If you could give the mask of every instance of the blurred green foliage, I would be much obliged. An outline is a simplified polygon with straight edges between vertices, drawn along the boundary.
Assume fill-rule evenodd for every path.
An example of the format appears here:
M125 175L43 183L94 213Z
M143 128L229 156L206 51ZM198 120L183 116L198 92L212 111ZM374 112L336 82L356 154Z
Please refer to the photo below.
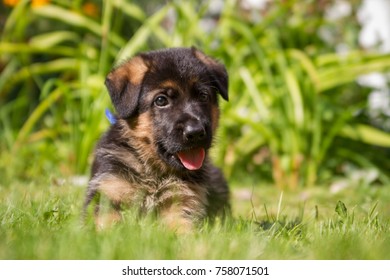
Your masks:
M374 127L367 115L367 99L370 89L357 83L356 79L362 74L388 71L390 67L390 55L371 53L360 49L357 43L358 24L355 16L359 1L351 1L352 12L350 16L331 21L325 16L326 10L334 1L298 1L294 0L274 1L259 10L244 9L236 0L225 1L221 11L211 10L209 1L154 1L146 3L121 0L107 1L2 1L0 15L1 32L0 47L0 177L30 179L48 175L65 177L88 172L92 151L98 138L108 125L103 110L111 105L104 86L104 77L115 64L139 52L157 48L194 45L225 63L229 73L230 103L221 102L222 118L213 157L232 181L249 177L253 180L273 180L278 187L294 189L300 186L312 186L326 182L343 173L346 166L376 171L376 182L389 184L390 134L379 127ZM344 53L335 52L338 44L347 45L348 51ZM324 31L332 35L330 39L323 36Z

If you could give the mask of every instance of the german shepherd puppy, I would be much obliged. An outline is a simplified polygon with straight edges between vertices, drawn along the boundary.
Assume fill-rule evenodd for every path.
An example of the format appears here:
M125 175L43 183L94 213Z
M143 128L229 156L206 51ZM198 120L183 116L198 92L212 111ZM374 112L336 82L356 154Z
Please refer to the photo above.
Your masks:
M140 214L153 213L171 228L187 231L206 218L212 219L217 216L224 216L229 210L229 193L227 184L221 171L212 164L208 157L208 151L212 144L219 117L218 94L228 101L228 76L224 66L195 48L173 48L141 53L111 71L107 77L105 83L117 113L115 122L103 136L97 146L85 202L85 210L91 202L95 201L95 218L98 228L121 219L121 209L126 208L136 209ZM104 197L109 201L108 206L98 202Z

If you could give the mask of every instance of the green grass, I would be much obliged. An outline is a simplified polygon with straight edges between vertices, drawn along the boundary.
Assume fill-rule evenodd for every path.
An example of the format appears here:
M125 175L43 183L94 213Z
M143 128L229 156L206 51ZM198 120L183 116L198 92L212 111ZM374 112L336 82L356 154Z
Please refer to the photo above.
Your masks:
M206 225L191 234L178 235L164 228L155 221L148 219L136 221L130 213L125 213L125 222L107 230L96 231L92 223L81 224L81 207L85 189L67 184L60 184L55 180L45 183L32 182L28 183L13 182L11 186L0 188L0 259L390 259L390 234L389 230L390 198L389 188L373 187L352 187L335 194L330 193L327 188L316 188L298 192L280 192L276 188L264 186L252 188L233 187L233 200L234 217L224 224Z

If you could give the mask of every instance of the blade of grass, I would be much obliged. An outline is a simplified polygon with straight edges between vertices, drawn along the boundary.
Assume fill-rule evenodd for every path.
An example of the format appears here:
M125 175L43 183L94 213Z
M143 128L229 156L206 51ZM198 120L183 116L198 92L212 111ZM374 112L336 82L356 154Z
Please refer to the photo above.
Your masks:
M127 58L131 57L141 49L146 43L153 31L154 27L159 25L160 23L165 17L167 13L170 8L170 5L166 5L161 9L154 14L148 19L146 21L137 31L133 36L122 49L119 53L116 59L116 63L124 60Z
M115 0L110 2L120 11L124 13L130 17L138 20L142 22L143 21L146 19L146 16L144 12L140 7L133 3L123 0Z
M48 62L42 63L36 63L22 68L18 71L12 75L11 79L4 86L3 91L6 92L12 88L16 84L20 82L25 80L30 77L41 76L39 75L45 74L65 71L69 70L73 71L78 69L78 60L69 58L63 58L61 59L53 60Z
M62 96L63 92L61 88L57 88L51 92L46 98L42 100L40 104L38 105L22 127L19 132L14 145L14 150L17 150L26 140L29 134L32 130L34 126L42 116L52 105L54 103ZM48 83L48 88L50 88L52 83Z
M362 124L353 125L345 126L341 129L340 134L341 136L345 137L371 145L375 145L383 147L390 147L390 134L383 131L367 125Z
M322 69L319 72L319 78L320 82L319 91L325 91L338 86L348 83L352 82L361 75L366 74L377 71L381 72L390 69L390 55L383 55L382 57L369 61L363 61L357 64L353 63L348 64L330 68Z
M111 1L104 1L103 10L102 30L101 43L100 56L98 74L102 75L106 74L109 63L109 46L111 34L110 30L111 25L111 21L113 13L113 7Z
M49 54L65 56L75 56L76 52L75 48L70 47L60 46L51 47L44 44L34 44L14 43L0 42L0 52L2 55L7 54L35 54L33 53Z
M266 119L265 120L269 118L269 113L267 108L264 103L264 102L261 97L261 95L255 82L252 78L252 76L248 69L245 67L241 67L239 70L240 75L244 82L247 88L247 91L251 97L254 104L257 109L258 114L260 115L262 119Z
M277 213L276 220L278 223L280 216L281 212L281 208L283 197L283 191L282 191L279 198Z
M290 69L286 69L285 74L286 85L292 101L293 103L293 108L295 120L295 122L298 128L302 128L304 123L304 110L303 106L302 93L299 86L298 82L292 71Z
M25 16L27 14L27 10L29 9L28 5L30 1L28 0L22 0L13 8L10 14L7 18L3 31L1 33L1 37L2 41L10 41L14 38L19 36L20 34L18 33L24 33L25 31L25 27L28 25L30 18Z
M294 58L300 62L300 64L306 71L315 87L316 88L318 88L320 81L319 82L318 72L316 68L316 67L308 56L303 52L299 50L295 49L290 49L286 51L291 58Z
M88 30L94 34L100 37L104 35L102 26L98 23L92 20L87 17L75 12L53 5L45 5L40 7L33 10L34 13L39 16L60 21L71 26L74 26ZM121 37L114 32L111 32L110 36L110 40L115 46L121 47L125 42Z
M55 32L50 32L37 35L32 37L29 41L28 47L31 48L42 48L46 50L50 49L62 43L69 41L75 43L79 43L80 39L80 37L78 33L69 31L53 31Z

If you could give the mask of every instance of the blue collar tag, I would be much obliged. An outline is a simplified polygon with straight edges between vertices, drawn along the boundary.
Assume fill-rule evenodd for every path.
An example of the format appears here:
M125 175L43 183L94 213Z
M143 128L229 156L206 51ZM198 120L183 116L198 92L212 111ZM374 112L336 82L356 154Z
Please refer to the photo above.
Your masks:
M106 107L105 114L110 123L111 124L115 124L117 120L116 119L116 118L112 112L107 108Z

